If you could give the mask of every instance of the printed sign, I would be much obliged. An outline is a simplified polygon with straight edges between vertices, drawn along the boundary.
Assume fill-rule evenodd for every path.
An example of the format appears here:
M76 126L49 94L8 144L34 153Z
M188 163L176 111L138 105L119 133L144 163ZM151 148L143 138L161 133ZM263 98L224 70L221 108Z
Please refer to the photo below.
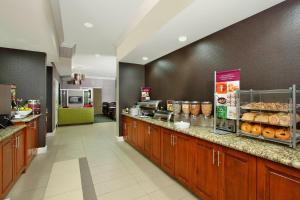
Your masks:
M236 105L237 101L237 91L239 90L240 86L240 71L239 69L237 70L231 70L216 72L216 78L215 76L216 84L215 82L216 89L215 87L216 111L217 117L221 119L229 119L236 120L237 118L237 109Z

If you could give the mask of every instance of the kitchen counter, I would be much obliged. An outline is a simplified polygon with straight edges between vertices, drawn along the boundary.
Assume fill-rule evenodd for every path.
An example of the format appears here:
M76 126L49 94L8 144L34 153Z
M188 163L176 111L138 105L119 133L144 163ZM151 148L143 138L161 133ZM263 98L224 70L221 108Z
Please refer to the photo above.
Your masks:
M10 121L13 123L26 123L31 121L41 116L41 114L36 114L38 115L30 115L24 118L20 119L14 119Z
M25 125L17 125L15 126L10 126L4 129L0 129L0 141L1 141L7 138L17 132L21 130L27 126Z
M187 129L176 129L173 122L165 122L157 120L150 118L143 118L125 113L121 113L125 116L140 120L148 123L172 130L201 139L217 144L233 149L253 155L262 158L269 160L289 166L300 169L300 144L294 149L286 146L280 145L258 140L242 137L235 134L219 135L212 133L212 128L193 127L193 126Z

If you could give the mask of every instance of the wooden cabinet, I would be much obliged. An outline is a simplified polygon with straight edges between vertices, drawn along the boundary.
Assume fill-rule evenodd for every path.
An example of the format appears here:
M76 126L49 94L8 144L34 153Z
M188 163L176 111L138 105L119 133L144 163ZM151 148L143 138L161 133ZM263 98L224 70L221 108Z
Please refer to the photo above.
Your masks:
M205 200L256 200L254 199L263 200L293 200L300 199L300 171L295 169L262 159L257 158L248 154L225 147L180 133L144 122L132 119L126 124L132 124L129 130L127 126L128 137L131 137L130 143L147 156L169 174L174 177L180 182L192 190L196 195Z
M136 130L137 138L137 147L140 151L144 152L145 144L146 127L146 125L144 122L140 121L139 121L137 123L137 132Z
M156 164L160 166L161 164L161 128L157 126L151 124L149 132L150 130L151 147L151 157L152 161L156 163Z
M129 135L130 124L131 120L127 117L123 117L122 123L123 135L124 140L128 142L129 141L129 137L128 133Z
M196 194L206 200L212 200L217 199L218 187L218 168L216 163L216 159L215 159L217 151L217 146L211 143L200 140L196 140L194 146L193 145L195 158L194 164L193 177L192 182L193 190Z
M258 191L257 198L259 200L296 200L300 199L300 170L296 170L292 168L284 166L280 164L277 164L273 162L261 159L257 159L257 193Z
M228 199L233 200L241 200L239 199L248 200L252 200L256 199L256 158L248 154L223 147L218 149L216 160L219 171L219 178L218 176L219 184L218 183L219 198L217 199L224 200Z
M194 173L193 180L193 189L201 198L211 200L216 199L225 200L229 199L232 200L249 199L247 200L256 199L256 158L247 154L216 145L208 142L197 140L194 147L195 155L195 161L193 173Z
M144 151L145 155L149 157L151 160L152 148L151 133L151 126L150 124L146 124L145 129L144 145ZM160 147L159 148L160 150Z
M10 137L5 139L2 143L2 171L3 169L2 178L2 194L6 194L14 184L14 168L15 170L14 164L14 160L15 150L14 152L15 145L15 141L14 136L10 136Z
M162 128L164 129L161 129L161 167L168 173L173 176L174 176L175 164L175 157L174 138L174 132L170 130L166 129Z
M24 170L26 165L25 164L25 133L23 130L15 134L15 176L18 177Z
M144 144L144 151L145 155L149 157L154 163L160 166L161 164L161 128L157 126L149 124L145 124L145 128L144 133L145 131Z
M176 133L174 136L173 146L175 147L175 177L182 183L187 186L191 187L192 167L194 156L191 146L193 139L190 137L180 133Z

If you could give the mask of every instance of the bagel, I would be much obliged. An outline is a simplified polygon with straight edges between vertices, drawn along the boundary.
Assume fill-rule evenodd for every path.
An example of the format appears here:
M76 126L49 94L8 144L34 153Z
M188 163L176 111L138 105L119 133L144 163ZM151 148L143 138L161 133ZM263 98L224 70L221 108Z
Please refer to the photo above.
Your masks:
M249 123L245 123L247 122L243 123L242 122L241 129L244 133L245 132L250 133L252 128L252 125Z
M289 131L285 129L277 129L275 132L275 137L282 140L289 140L291 137L291 135L290 131Z
M251 129L251 133L254 135L261 135L262 131L262 129L263 129L261 125L255 124L257 125L253 125Z
M262 133L265 138L274 138L275 136L275 129L270 127L267 127L263 129Z

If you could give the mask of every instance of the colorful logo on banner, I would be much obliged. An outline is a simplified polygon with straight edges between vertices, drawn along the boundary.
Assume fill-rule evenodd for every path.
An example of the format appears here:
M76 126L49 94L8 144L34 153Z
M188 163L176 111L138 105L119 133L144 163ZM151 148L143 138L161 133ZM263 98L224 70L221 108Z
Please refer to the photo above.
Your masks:
M216 80L215 87L216 85L215 91L216 91L215 95L216 105L216 112L217 118L222 119L229 119L236 120L237 118L237 92L240 88L240 71L238 68L237 70L233 70L223 71L216 72Z

